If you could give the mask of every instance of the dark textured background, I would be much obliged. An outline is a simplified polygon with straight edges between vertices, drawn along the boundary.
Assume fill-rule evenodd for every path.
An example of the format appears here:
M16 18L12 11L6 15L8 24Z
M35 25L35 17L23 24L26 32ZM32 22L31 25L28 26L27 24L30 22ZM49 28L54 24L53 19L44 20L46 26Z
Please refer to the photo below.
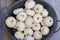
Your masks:
M60 0L42 0L48 2L55 10L57 14L58 18L59 21L60 19ZM10 5L14 3L15 0L0 0L0 10L1 8L0 13L3 11L4 13L3 9L4 10L5 7L9 7ZM2 27L1 22L3 21L0 21L0 26L1 24L0 29L0 40L11 40L8 35L4 28ZM52 36L50 39L51 40L60 40L60 31L59 31L53 35ZM58 22L57 30L60 26L60 23ZM0 20L2 20L1 17Z

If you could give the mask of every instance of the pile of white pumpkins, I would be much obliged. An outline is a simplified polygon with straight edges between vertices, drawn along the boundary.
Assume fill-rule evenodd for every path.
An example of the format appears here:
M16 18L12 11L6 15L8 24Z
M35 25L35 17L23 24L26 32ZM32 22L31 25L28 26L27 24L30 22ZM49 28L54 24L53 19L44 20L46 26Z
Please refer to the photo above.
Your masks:
M26 40L41 40L43 36L44 34L44 36L48 35L49 31L49 26L50 28L53 24L53 20L52 17L48 16L48 12L49 13L47 9L44 8L42 4L36 4L34 0L27 0L25 3L25 8L24 9L22 8L18 8L13 11L13 14L16 15L16 18L12 16L8 17L6 20L6 24L9 28L13 28L17 30L15 34L14 35L17 39Z

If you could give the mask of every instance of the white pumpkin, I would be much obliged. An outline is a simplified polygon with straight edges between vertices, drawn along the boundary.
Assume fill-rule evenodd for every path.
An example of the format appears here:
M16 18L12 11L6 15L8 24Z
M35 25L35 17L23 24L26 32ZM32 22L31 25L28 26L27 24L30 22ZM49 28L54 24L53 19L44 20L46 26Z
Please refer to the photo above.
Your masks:
M35 39L31 36L26 36L24 40L33 40Z
M39 4L37 4L35 5L33 10L37 13L40 13L38 14L42 13L43 9L43 5Z
M48 15L45 19L44 17L44 22L46 26L51 27L53 24L53 18L49 16Z
M17 20L22 21L26 21L24 20L28 17L27 16L25 12L21 12L16 16Z
M40 24L36 23L34 23L32 27L32 29L36 31L36 30L40 30L41 26Z
M32 27L33 23L33 18L29 16L28 16L25 21L26 28L27 26L28 28Z
M35 12L32 10L28 10L30 9L26 10L26 14L30 16L34 16Z
M23 40L24 38L24 34L22 32L18 31L13 35L18 39L22 39Z
M42 21L42 16L39 14L35 14L33 17L34 22L39 23Z
M33 35L34 38L37 39L42 39L42 35L40 31L35 31Z
M28 28L24 30L24 34L29 36L33 35L33 30L30 28Z
M24 31L25 27L25 24L22 22L17 22L16 25L18 31Z
M48 16L48 12L47 9L43 9L42 14L41 12L42 17L47 17Z
M30 9L34 7L35 6L35 2L32 0L30 1L26 1L25 3L25 7L26 9Z
M12 17L8 17L6 20L6 25L10 28L14 28L16 24L16 19L15 18L11 16Z
M48 35L49 31L49 28L46 26L42 26L41 31L42 35Z
M14 10L13 13L13 14L18 15L20 13L18 12L23 12L25 10L22 8L18 8Z

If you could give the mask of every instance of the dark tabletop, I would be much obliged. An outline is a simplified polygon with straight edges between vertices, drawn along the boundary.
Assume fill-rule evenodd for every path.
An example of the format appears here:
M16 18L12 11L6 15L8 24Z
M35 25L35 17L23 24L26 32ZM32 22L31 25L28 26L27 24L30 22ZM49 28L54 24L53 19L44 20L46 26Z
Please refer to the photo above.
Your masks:
M57 14L58 18L58 20L60 20L60 0L43 0L49 3L55 10ZM5 29L4 28L3 26L2 28L1 22L3 21L0 21L0 26L1 24L0 28L0 40L11 40L8 35ZM9 7L10 5L14 3L15 0L0 0L0 6L1 4L0 9L1 9L0 12L4 10L1 10L5 8L5 7ZM52 36L50 39L51 40L60 40L60 31L59 31L53 35ZM59 21L58 23L57 29L59 29L60 25ZM1 17L0 20L2 20Z

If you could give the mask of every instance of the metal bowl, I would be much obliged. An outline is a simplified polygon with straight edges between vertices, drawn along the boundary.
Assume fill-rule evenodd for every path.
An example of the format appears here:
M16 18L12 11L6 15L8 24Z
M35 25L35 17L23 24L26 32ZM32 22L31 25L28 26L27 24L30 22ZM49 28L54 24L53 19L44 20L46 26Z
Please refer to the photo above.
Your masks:
M39 0L33 0L38 4L42 4L44 7L45 8L49 11L49 16L51 16L53 18L54 22L54 23L50 29L50 31L48 35L47 36L43 36L42 40L49 40L52 35L53 35L55 30L56 30L57 26L57 20L56 22L57 17L56 13L52 7L51 8L51 4L50 6L47 2ZM7 14L3 16L5 16L4 20L5 19L10 16L16 17L15 16L14 14L13 16L13 10L17 9L18 8L25 8L24 5L26 0L21 0L16 2L12 5L11 5L6 13ZM17 31L15 29L9 28L6 26L5 22L5 20L3 24L5 25L4 28L5 26L9 35L12 40L18 40L14 37L14 33Z

